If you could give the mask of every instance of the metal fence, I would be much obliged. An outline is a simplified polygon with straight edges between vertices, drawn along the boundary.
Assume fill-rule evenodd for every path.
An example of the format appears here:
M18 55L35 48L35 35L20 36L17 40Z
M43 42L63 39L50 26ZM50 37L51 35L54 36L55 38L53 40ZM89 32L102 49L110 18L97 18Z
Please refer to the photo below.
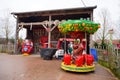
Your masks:
M98 53L98 55L99 63L107 67L112 70L113 73L119 78L120 78L120 73L119 75L120 71L120 49L119 49L114 46L108 46L105 48L98 46L100 47L95 47Z
M10 53L10 54L14 53L14 44L0 44L0 53Z

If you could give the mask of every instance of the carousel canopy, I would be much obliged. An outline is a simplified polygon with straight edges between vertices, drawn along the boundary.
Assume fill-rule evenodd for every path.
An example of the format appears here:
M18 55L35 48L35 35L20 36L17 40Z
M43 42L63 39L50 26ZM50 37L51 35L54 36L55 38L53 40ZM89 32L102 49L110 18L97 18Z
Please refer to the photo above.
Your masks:
M99 27L100 29L100 24L99 23L95 23L89 20L69 20L64 22L63 22L60 24L58 26L59 31L63 33L74 32L86 32L91 34L95 33L98 29Z

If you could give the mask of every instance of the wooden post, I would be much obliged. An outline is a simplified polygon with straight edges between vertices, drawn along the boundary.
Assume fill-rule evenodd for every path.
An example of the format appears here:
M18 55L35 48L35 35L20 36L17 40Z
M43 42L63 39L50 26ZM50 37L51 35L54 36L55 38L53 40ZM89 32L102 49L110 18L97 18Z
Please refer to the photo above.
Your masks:
M17 54L18 54L17 49L18 51L18 33L20 32L17 32L18 28L19 30L18 21L18 17L16 17L16 29L15 33L16 31L15 35L15 40L14 49L14 53Z
M86 34L86 38L87 48L86 46L87 50L86 53L89 54L90 54L90 34L88 33Z
M86 53L89 54L90 54L90 47L92 47L93 42L92 38L92 34L91 36L88 32L86 35L87 45L86 49L87 49ZM90 15L90 20L93 21L93 12L91 12Z
M92 37L94 36L90 35L90 47L93 47L94 41L93 43ZM93 21L93 12L91 12L90 16L90 20Z
M88 47L86 48L90 48L88 49L86 50L89 50L89 51L87 51L88 53L89 54L90 54L90 50L91 47L93 47L93 43L92 36L93 35L87 34L88 39L87 43L88 41ZM93 21L93 10L90 14L90 20Z
M49 15L49 23L48 28L49 26L50 31L48 31L48 48L50 48L51 38L51 15Z

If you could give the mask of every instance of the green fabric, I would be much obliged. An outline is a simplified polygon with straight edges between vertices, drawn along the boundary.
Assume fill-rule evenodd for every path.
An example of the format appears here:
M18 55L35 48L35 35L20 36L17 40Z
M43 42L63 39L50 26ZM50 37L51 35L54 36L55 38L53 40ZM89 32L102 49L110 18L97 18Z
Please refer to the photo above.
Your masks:
M68 49L70 54L72 54L73 49L71 47Z

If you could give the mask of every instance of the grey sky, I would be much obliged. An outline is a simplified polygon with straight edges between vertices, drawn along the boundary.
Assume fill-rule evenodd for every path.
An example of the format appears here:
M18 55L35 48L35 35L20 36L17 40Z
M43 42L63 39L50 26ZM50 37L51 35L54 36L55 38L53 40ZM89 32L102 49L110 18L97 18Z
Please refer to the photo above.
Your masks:
M4 16L3 15L6 9L8 9L12 12L18 12L35 11L43 10L56 9L65 8L80 7L84 7L84 6L81 1L81 0L0 0L0 12L3 12L1 13L0 14L0 16ZM97 5L97 9L95 9L95 11L99 11L102 8L107 8L110 12L113 18L116 19L118 18L116 17L120 14L118 14L120 10L119 11L120 5L120 0L83 0L85 2L86 6L92 6Z
M84 7L84 6L81 1L82 0L0 0L0 18L4 17L7 11L10 12L8 11L13 12L19 12L34 11L44 10L57 9L69 8L80 7ZM120 0L83 0L87 7L88 6L93 6L97 5L97 7L94 11L94 19L97 19L98 17L98 15L97 15L103 7L104 8L105 8L109 10L110 14L111 17L114 22L120 18L120 12L119 7L120 9Z

